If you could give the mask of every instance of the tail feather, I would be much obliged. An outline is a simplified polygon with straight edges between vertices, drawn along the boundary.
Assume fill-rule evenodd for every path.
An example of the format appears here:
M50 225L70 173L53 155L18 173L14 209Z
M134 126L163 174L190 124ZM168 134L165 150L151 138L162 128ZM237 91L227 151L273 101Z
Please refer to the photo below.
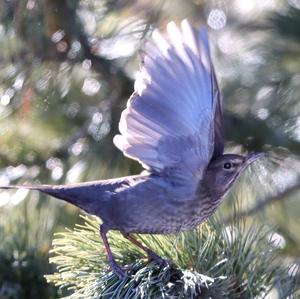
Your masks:
M126 186L129 186L134 183L132 182L139 181L141 177L143 181L144 180L143 176L131 176L133 177L117 178L117 179L93 181L68 185L4 185L0 185L0 189L26 189L39 191L59 199L63 200L72 204L91 214L97 215L100 209L102 210L105 204L109 200L112 195L116 194L117 190Z
M60 194L63 188L63 186L55 185L51 186L53 185L2 185L1 187L0 185L0 189L23 189L34 190L42 192L56 197L61 195L63 194Z
M0 185L0 189L23 189L36 190L41 191L43 189L51 188L51 185Z
M90 209L92 204L91 199L94 198L90 196L96 191L96 185L92 185L88 186L84 184L80 184L76 185L69 185L71 186L65 185L4 185L0 186L0 189L24 189L35 190L46 194L65 201L70 203L88 212L92 212Z

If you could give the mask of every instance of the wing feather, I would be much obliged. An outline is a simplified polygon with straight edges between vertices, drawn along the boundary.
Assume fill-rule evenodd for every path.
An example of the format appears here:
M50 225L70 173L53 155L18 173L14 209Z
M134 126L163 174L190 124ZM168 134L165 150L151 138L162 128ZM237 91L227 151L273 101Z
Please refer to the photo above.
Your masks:
M167 173L171 168L178 177L194 176L200 179L213 154L223 152L223 135L219 133L222 126L222 105L219 91L211 59L207 35L205 30L195 31L185 19L179 28L172 22L167 25L167 38L163 37L159 32L155 31L152 37L152 41L147 43L145 49L142 60L142 64L135 83L135 91L127 103L127 107L122 113L119 128L121 135L116 135L113 142L125 155L138 161L147 169L156 173ZM218 149L214 150L214 143L218 144ZM215 117L218 122L215 126ZM214 130L218 131L216 136Z

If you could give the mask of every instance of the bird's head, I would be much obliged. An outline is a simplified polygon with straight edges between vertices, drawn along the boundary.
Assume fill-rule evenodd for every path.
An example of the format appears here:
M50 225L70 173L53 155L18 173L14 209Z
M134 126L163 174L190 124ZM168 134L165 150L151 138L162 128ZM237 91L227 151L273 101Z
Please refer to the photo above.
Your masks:
M212 159L207 169L205 176L205 180L206 184L209 189L212 196L216 199L222 198L224 194L225 194L240 175L248 166L256 160L265 154L259 153L253 153L246 156L237 155L233 154L226 154L216 158Z

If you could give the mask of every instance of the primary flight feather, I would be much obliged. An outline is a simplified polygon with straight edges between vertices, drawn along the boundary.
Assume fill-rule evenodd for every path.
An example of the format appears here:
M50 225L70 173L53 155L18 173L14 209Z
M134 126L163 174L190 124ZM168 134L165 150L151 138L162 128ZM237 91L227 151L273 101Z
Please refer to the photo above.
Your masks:
M221 103L211 59L206 31L202 29L198 35L187 21L183 21L180 29L172 22L167 25L167 40L156 31L153 35L153 41L147 44L139 73L135 85L135 91L122 114L119 127L121 134L114 137L114 143L126 156L138 160L147 169L153 172L161 173L170 168L175 168L182 172L182 178L189 174L197 179L202 175L214 152L214 118L220 118L219 114ZM223 148L223 139L222 134L220 140L216 140L216 145L221 148L215 152L222 154ZM176 171L175 175L179 175Z

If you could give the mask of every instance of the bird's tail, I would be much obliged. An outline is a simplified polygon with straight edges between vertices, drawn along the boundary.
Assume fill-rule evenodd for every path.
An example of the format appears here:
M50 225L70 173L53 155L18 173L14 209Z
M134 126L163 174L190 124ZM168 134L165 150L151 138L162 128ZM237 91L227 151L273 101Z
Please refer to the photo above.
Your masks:
M41 192L58 198L63 199L63 192L64 186L56 185L0 185L0 189L24 189L40 191Z
M73 185L8 185L6 186L0 185L0 189L26 189L39 191L54 197L68 202L88 212L90 212L91 199L96 187L94 184L77 184Z

